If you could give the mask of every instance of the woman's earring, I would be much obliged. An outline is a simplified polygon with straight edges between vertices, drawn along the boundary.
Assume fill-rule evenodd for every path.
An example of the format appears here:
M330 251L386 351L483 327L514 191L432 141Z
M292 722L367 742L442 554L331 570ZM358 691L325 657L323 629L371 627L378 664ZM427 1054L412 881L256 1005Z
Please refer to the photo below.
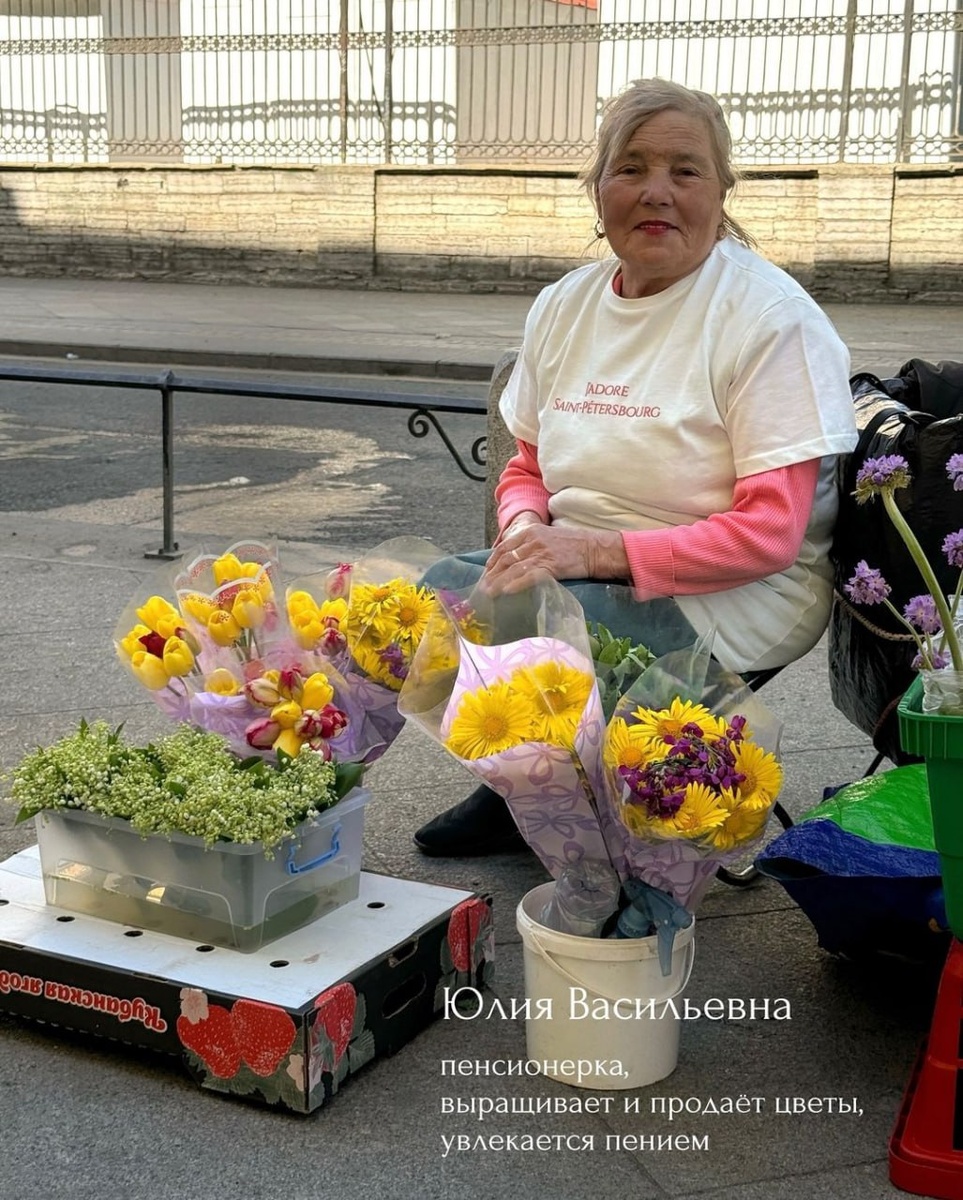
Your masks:
M606 236L602 225L601 218L597 218L594 228L594 235L596 240L601 240Z

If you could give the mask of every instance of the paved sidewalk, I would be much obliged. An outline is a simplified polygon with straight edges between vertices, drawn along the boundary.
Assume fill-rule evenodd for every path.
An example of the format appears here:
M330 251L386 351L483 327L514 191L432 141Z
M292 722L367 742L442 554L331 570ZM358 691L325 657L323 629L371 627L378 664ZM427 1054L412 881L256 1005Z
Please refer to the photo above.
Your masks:
M0 278L0 355L78 360L327 372L352 372L485 380L503 351L519 343L531 297L512 295L474 295L228 287L77 280L31 280ZM894 371L909 358L963 357L963 309L945 305L834 305L824 306L852 351L853 370Z
M698 916L697 959L687 994L693 1002L788 998L792 1020L700 1020L683 1023L678 1071L662 1084L614 1097L610 1113L563 1111L586 1093L535 1077L442 1077L442 1059L494 1060L524 1056L524 1025L518 1020L439 1021L393 1057L369 1064L332 1102L307 1119L287 1116L202 1093L173 1064L0 1017L0 1093L6 1098L0 1196L10 1200L313 1200L330 1196L342 1200L625 1200L879 1200L900 1195L887 1181L887 1142L920 1037L929 1026L934 980L914 966L885 960L859 966L835 960L819 950L812 927L778 886L768 881L742 892L714 884ZM377 372L483 379L506 346L517 342L530 300L518 297L329 292L0 279L1 354L64 358L68 353L141 363ZM0 770L13 766L26 750L73 729L81 714L121 722L133 738L156 736L166 725L151 702L117 670L108 641L118 613L153 566L143 560L143 527L59 521L37 512L0 511L0 644L6 687L0 691ZM545 874L530 855L451 861L423 859L409 843L413 828L468 790L463 770L416 730L408 730L368 776L373 793L365 837L366 868L494 894L498 959L494 991L506 1008L526 995L515 905ZM822 645L767 686L763 698L784 722L785 805L797 815L818 801L823 787L858 777L873 757L868 741L832 708ZM854 368L889 373L908 357L963 358L961 310L948 307L833 306L831 314L854 351ZM655 1116L649 1101L658 1096L766 1099L750 1114ZM485 1150L476 1139L513 1133L592 1136L594 1150ZM292 574L356 555L369 547L288 543L281 546L282 561ZM776 1114L777 1098L857 1097L860 1115ZM443 1113L443 1097L490 1097L516 1112L488 1118ZM0 853L4 858L32 842L31 831L0 809ZM623 1135L679 1137L676 1148L658 1150ZM210 529L211 544L251 529ZM444 1155L444 1137L472 1146ZM708 1139L705 1149L683 1148L689 1135Z

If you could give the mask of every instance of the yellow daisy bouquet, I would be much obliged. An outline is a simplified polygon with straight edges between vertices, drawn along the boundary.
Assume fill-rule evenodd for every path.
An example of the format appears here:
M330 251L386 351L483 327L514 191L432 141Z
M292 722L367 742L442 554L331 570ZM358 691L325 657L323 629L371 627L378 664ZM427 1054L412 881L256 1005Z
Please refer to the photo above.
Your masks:
M445 745L455 756L467 761L488 757L523 742L537 742L570 750L574 749L577 730L595 684L594 676L584 669L558 658L515 668L502 680L463 693L449 724Z
M436 602L433 590L420 582L428 568L443 555L432 543L417 537L402 537L382 543L353 564L341 564L333 570L295 579L285 590L286 614L298 646L330 664L346 679L357 700L363 704L369 725L383 736L386 746L397 734L404 722L397 709L398 696L426 630Z
M739 855L761 835L782 784L782 770L773 748L778 741L778 724L739 678L712 661L706 644L658 659L620 701L606 729L603 749L608 805L622 829L625 859L632 874L671 893L691 910L719 866ZM712 694L711 708L701 700Z
M398 700L401 713L428 733L474 775L504 797L522 835L554 877L575 859L590 858L606 862L610 858L594 801L602 786L600 747L605 724L583 612L575 597L552 579L544 579L520 603L518 597L487 597L479 590L467 593L438 591L438 604Z

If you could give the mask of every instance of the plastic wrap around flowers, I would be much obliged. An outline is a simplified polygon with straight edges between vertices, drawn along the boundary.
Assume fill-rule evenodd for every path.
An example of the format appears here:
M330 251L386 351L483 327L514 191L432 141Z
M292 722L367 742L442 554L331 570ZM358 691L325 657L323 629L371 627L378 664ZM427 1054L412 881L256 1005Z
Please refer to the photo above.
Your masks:
M550 579L522 596L503 596L490 601L479 588L468 596L440 592L438 605L400 697L399 710L441 744L479 778L505 798L521 834L555 878L567 865L587 859L606 860L609 856L595 800L603 785L601 750L604 721L583 612L573 595Z
M369 763L383 753L400 728L395 691L372 683L368 675L355 666L343 627L352 611L347 596L354 567L342 565L311 577L320 594L317 602L304 591L302 605L279 602L280 565L274 548L257 542L242 542L217 556L198 551L183 570L163 573L177 600L176 606L156 591L140 601L131 601L121 618L114 639L120 658L170 717L223 735L237 754L297 755L304 745L328 759ZM405 541L419 559L440 553L426 543ZM372 560L381 562L380 548L370 553ZM418 560L409 572L422 569Z
M367 720L390 744L405 721L398 711L398 695L427 628L435 600L432 590L421 583L423 575L443 555L437 547L421 538L405 537L384 542L352 565L342 564L332 572L303 576L291 582L286 590L286 610L298 646L318 655L345 680L353 696L364 706Z
M667 893L692 911L719 866L741 855L760 836L783 778L774 754L780 727L740 679L711 660L711 639L658 659L642 671L605 722L581 608L567 590L549 580L520 598L498 597L488 618L493 631L491 645L477 645L464 635L444 595L402 693L399 707L478 777L504 797L522 835L556 880L568 867L609 862L623 882L638 880ZM446 674L433 668L429 647L447 637L458 646L458 666ZM483 598L477 592L461 603L463 627L466 609ZM505 621L503 609L514 609L514 620Z

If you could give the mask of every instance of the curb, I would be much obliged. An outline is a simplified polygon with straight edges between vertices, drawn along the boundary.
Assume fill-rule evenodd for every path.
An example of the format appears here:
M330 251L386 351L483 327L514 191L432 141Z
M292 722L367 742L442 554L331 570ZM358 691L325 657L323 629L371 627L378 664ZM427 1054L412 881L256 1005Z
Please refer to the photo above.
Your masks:
M161 369L175 364L258 371L330 374L404 376L458 381L489 382L496 362L458 362L439 359L426 360L252 353L239 351L170 349L162 350L145 347L80 344L70 345L0 339L0 356L12 358L41 358L55 360L148 364Z

